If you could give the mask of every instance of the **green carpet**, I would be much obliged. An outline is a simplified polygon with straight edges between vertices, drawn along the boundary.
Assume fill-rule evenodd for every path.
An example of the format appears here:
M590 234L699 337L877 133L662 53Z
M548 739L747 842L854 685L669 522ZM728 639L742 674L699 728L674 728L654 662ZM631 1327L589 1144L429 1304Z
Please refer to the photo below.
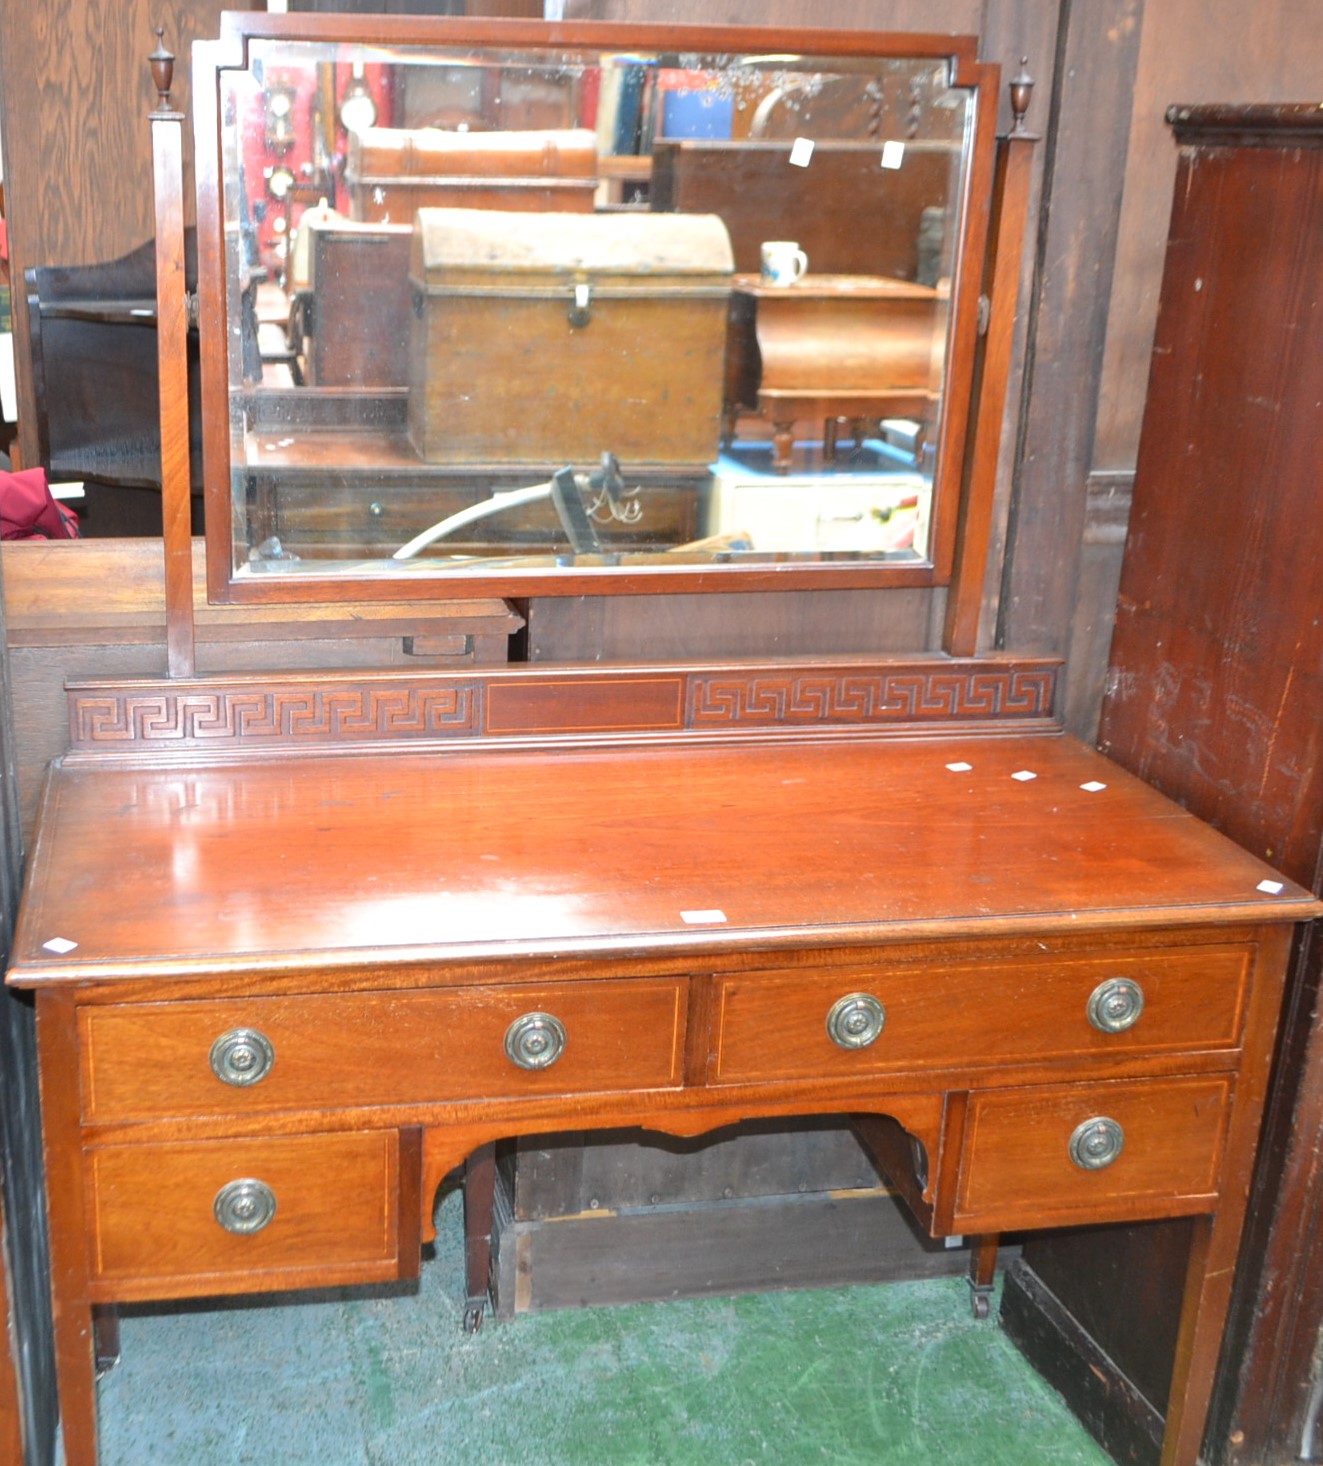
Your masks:
M416 1292L134 1312L122 1320L123 1361L101 1385L102 1466L516 1466L744 1466L753 1463L910 1466L1100 1466L1108 1460L992 1322L974 1322L962 1279L530 1314L462 1335L461 1208L453 1196L441 1207L439 1244Z

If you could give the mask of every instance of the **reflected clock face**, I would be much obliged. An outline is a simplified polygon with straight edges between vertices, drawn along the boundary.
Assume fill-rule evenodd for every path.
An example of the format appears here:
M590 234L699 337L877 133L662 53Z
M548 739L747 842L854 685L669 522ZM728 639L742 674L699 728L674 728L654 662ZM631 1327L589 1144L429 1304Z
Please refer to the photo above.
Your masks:
M361 131L371 127L375 124L377 116L377 108L372 96L360 82L353 82L343 99L339 113L340 122L347 131Z
M268 193L278 201L284 200L295 183L294 173L288 167L278 166L266 170L266 182Z
M265 140L268 150L278 153L287 152L293 145L295 138L294 117L295 93L292 87L272 83L268 88L265 103Z

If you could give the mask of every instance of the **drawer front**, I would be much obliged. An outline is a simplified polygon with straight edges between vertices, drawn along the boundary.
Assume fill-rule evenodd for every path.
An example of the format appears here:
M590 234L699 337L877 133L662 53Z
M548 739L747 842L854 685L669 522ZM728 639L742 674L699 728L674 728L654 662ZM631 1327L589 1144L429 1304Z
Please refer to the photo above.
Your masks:
M400 1164L397 1132L381 1132L95 1147L87 1152L92 1277L98 1281L131 1280L144 1285L139 1296L173 1296L382 1279L396 1276L398 1263Z
M1230 1076L1176 1078L1149 1082L1040 1087L975 1094L970 1097L954 1216L956 1230L989 1231L1067 1221L1077 1214L1094 1222L1130 1217L1148 1207L1155 1214L1198 1210L1216 1196L1232 1083Z
M904 1069L1186 1051L1194 1047L1233 1048L1239 1043L1251 956L1243 947L1194 947L1001 961L824 970L769 971L733 976L719 982L716 1079L727 1083L774 1078L845 1077Z
M83 1116L91 1123L190 1115L255 1114L287 1109L403 1105L673 1086L682 1080L685 981L669 978L388 993L358 993L129 1005L82 1010Z

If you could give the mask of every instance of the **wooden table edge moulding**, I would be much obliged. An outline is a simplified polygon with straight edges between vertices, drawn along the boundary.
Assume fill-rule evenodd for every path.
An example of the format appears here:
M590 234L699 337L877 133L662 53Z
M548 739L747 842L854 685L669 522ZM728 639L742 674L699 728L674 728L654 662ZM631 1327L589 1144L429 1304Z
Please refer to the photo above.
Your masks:
M122 1303L379 1282L416 1276L441 1179L472 1157L466 1224L471 1291L484 1284L484 1174L502 1137L633 1126L689 1137L746 1119L843 1113L931 1235L972 1235L980 1291L1000 1232L1176 1216L1196 1219L1162 1461L1192 1466L1198 1456L1245 1207L1292 928L1323 904L1058 728L1055 660L973 655L988 497L966 506L944 653L882 659L195 677L191 562L180 429L184 318L178 251L178 134L165 59L157 57L158 231L169 678L69 686L70 748L48 773L7 980L36 994L61 1425L67 1466L97 1462L93 1310ZM1014 298L994 292L990 341L1008 340ZM979 390L993 398L1006 353L992 344ZM984 422L970 461L995 462L996 438Z

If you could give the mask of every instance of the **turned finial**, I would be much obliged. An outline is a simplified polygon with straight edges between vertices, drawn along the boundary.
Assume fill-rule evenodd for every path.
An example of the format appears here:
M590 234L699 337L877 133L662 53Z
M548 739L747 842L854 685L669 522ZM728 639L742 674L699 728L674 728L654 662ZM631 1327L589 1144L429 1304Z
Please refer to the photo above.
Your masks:
M158 110L167 112L170 108L170 94L175 56L163 47L163 26L156 27L157 47L148 57L153 81L158 93Z
M1013 133L1019 134L1024 131L1026 115L1034 86L1034 81L1027 71L1028 57L1021 57L1020 72L1010 82L1010 100L1013 117Z

